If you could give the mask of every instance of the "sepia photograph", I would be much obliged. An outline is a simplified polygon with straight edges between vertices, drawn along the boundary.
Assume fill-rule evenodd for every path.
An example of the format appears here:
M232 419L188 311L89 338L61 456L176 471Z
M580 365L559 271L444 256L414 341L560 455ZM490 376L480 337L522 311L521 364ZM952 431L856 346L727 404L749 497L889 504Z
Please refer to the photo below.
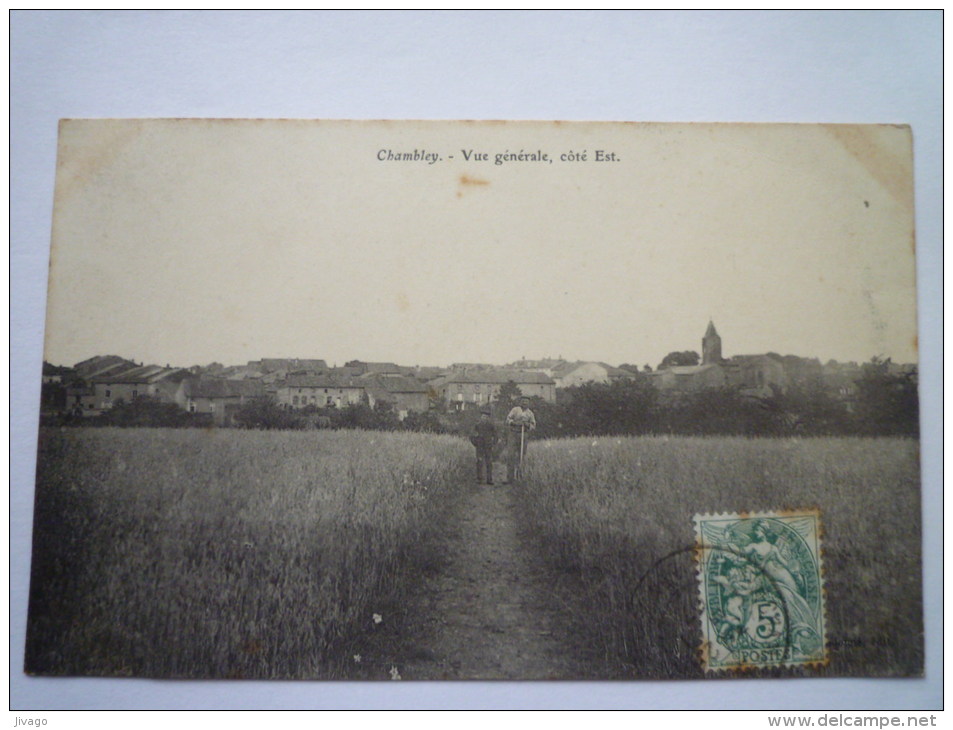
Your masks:
M59 121L23 670L33 676L272 680L590 680L923 677L925 664L913 136L905 124L831 124L75 118Z

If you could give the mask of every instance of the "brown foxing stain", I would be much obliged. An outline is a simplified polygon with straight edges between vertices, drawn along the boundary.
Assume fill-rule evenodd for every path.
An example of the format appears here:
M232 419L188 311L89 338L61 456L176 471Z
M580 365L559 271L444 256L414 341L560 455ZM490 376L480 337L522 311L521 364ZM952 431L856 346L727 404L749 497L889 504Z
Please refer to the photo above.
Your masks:
M822 125L826 131L862 166L875 181L909 212L913 211L913 187L911 141L909 126L885 125L833 125ZM892 133L885 134L890 128L906 131L901 143L887 144L901 138Z
M396 295L396 305L398 310L402 312L408 311L410 307L410 303L409 299L405 293L401 292Z
M250 639L245 641L241 649L244 653L253 655L261 653L264 647L260 641L256 639Z
M243 315L235 305L226 305L223 310L222 313L225 319L232 323L241 323L243 319Z
M702 643L698 650L699 654L699 659L703 667L707 667L709 663L711 652L711 643L706 639Z
M117 121L113 120L88 120L60 119L58 128L59 142L57 165L57 179L54 210L66 199L92 182L98 174L108 169L127 147L141 135L148 120L137 119ZM75 140L78 133L80 141ZM75 134L70 130L78 130Z
M463 186L485 186L490 184L488 180L469 176L470 175L462 174L459 179L459 184Z
M815 506L809 506L811 507L797 508L784 507L781 509L773 511L770 513L779 517L793 517L813 515L820 519L821 516L819 507Z
M912 338L911 342L914 352L918 352L918 337L915 333Z

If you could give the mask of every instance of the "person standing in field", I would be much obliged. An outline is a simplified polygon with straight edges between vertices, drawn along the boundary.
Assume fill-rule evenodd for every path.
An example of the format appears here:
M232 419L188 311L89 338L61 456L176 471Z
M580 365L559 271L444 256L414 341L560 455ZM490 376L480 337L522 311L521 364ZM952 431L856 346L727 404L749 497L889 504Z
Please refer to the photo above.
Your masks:
M493 485L492 460L492 453L498 439L496 427L491 418L491 410L489 406L481 407L481 415L479 421L475 424L470 437L470 441L476 447L477 484Z
M529 409L530 399L524 395L519 401L518 405L514 406L506 417L507 437L506 461L507 465L507 483L513 482L517 477L517 472L522 460L525 456L530 432L536 429L536 421L533 411Z

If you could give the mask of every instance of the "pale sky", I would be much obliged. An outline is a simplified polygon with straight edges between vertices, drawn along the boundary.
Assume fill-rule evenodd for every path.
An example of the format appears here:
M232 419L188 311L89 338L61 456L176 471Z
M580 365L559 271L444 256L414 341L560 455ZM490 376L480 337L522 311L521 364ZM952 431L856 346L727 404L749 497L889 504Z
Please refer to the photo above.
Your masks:
M263 357L323 358L332 364L357 359L427 365L553 357L656 365L671 350L699 350L709 317L717 324L725 356L768 352L860 362L878 354L904 363L917 361L910 130L891 126L398 122L168 121L72 121L61 123L45 358L67 366L97 354L114 354L159 365L236 364ZM496 152L547 152L552 162L495 162ZM381 151L439 154L437 163L379 160ZM562 162L561 153L587 151L587 162ZM463 150L490 153L489 161L464 160ZM617 162L595 162L597 149L616 153Z

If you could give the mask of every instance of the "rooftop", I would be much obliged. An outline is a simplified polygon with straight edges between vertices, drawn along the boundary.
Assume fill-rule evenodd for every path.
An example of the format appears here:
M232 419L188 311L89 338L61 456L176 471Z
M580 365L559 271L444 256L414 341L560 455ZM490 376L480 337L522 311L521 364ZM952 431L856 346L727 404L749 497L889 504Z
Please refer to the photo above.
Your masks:
M251 379L233 380L218 378L194 378L189 381L188 388L188 395L193 398L203 398L252 397L264 395L264 384L257 380Z
M114 384L149 384L158 382L178 373L184 374L187 372L179 368L167 368L155 365L119 369L114 372L106 372L90 379L95 383Z
M493 370L468 371L452 373L434 380L432 384L437 386L449 383L498 384L503 384L511 381L517 384L555 384L554 379L542 372L500 369Z

